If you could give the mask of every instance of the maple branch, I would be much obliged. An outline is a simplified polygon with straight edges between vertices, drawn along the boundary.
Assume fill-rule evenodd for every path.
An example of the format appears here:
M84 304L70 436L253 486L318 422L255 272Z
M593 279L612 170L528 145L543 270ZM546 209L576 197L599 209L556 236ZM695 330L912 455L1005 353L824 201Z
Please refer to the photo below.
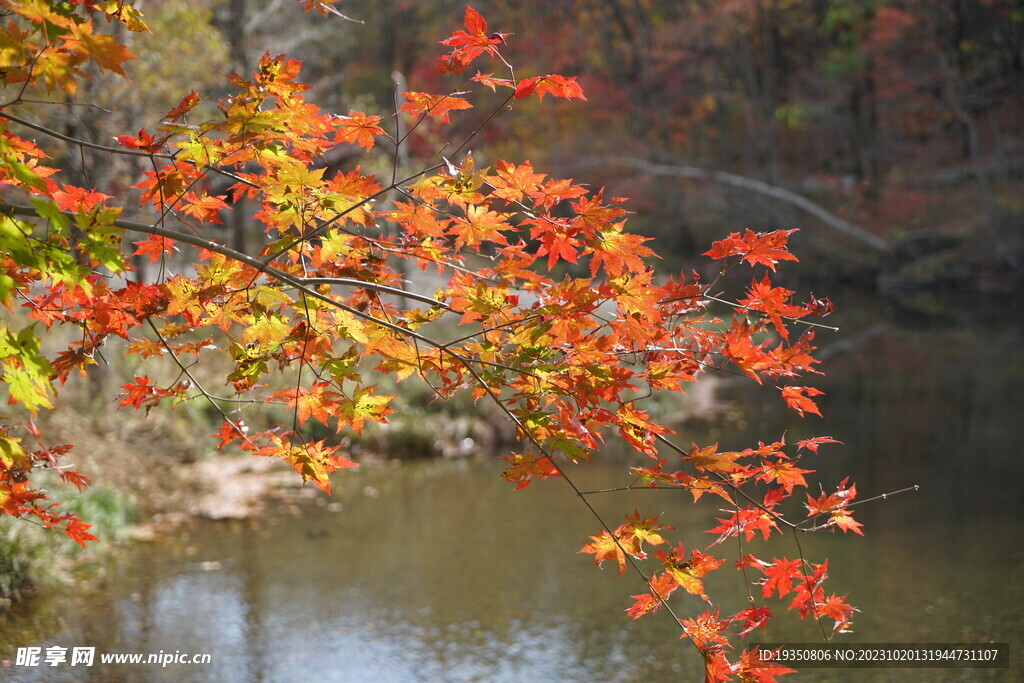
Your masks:
M77 146L103 152L131 156L152 158L153 157L174 160L174 154L152 152L123 148L111 147L71 137L54 130L0 110L0 117L5 118L15 123Z
M0 116L18 124L79 147L107 153L153 159L176 160L177 153L150 152L139 150L106 146L80 139L71 137L54 130L8 113L0 109ZM255 183L247 180L230 171L219 168L211 164L207 164L203 168L252 187L258 187ZM194 162L187 162L197 166Z
M920 490L920 486L916 484L901 489L877 495L870 498L864 499L849 504L845 507L853 507L865 503L881 499L883 500L895 495L907 492Z
M697 167L655 163L636 158L615 156L589 159L583 163L590 166L609 163L625 166L653 175L683 177L704 180L710 180L756 192L793 205L819 218L823 223L881 253L889 251L889 244L884 240L856 226L828 211L819 205L800 195L780 187L749 178L721 171L711 171Z
M389 294L426 303L450 311L454 310L445 303L428 296L389 286L350 278L343 278L329 277L327 278L300 278L299 281L306 285L335 285L366 289L381 293Z
M637 487L632 484L624 487L617 487L584 491L580 492L584 495L591 495L603 493L609 493L631 491L654 491L663 490L676 491L685 490L686 487L658 486L645 486ZM633 483L635 484L641 478L637 477Z
M700 297L713 301L724 304L741 311L751 311L760 314L766 318L768 317L763 311L739 304L738 302L734 302L704 293ZM823 328L835 332L839 331L838 327L823 324L796 317L781 315L780 318L809 326ZM669 299L664 302L674 301Z
M830 641L831 637L826 633L821 614L817 614L818 610L818 604L814 598L814 592L813 588L808 591L808 595L815 608L816 615L816 619L825 641ZM794 527L792 530L794 540L797 546L798 552L803 571L812 566L805 558L798 532L798 528ZM808 577L806 575L802 577L806 583ZM811 574L813 578L813 568Z
M715 476L720 482L741 495L754 506L770 516L792 528L796 528L797 525L789 521L782 515L773 511L752 498L741 488L719 472L710 472L709 474ZM654 434L655 438L668 446L677 453L684 456L689 455L686 451L675 444L661 434Z
M146 321L149 326L175 363L213 407L221 416L226 424L230 424L233 429L238 433L243 440L255 449L258 446L253 442L248 437L227 414L219 404L220 398L216 397L209 393L180 360L174 352L165 338L151 320L147 316Z
M899 494L912 491L918 491L921 487L916 484L901 489L881 494L865 499L850 503L841 503L810 516L798 524L796 528L800 531L807 532L812 532L834 527L835 525L831 523L827 523L810 527L806 527L800 526L825 515L827 515L838 510L850 508L864 503L887 499L889 497Z
M569 476L561 465L547 451L536 437L504 403L471 366L465 365L467 370L479 385L526 437L530 442L548 461L584 504L601 527L613 540L631 567L642 579L652 594L656 596L660 603L675 620L677 625L682 626L681 621L667 601L654 586L649 577L645 574L631 554L627 551L608 523L604 521L603 517L589 501L587 496Z

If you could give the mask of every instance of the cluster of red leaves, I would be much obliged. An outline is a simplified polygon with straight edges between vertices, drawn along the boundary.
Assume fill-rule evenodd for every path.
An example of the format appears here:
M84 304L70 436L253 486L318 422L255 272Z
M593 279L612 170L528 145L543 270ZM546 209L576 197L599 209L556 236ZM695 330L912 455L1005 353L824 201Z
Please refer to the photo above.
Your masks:
M832 440L826 437L797 442L797 454L786 454L784 440L737 452L720 452L717 445L682 449L670 440L671 431L642 407L646 395L683 391L706 371L733 372L776 387L795 412L817 414L816 389L794 382L814 371L813 330L790 339L793 322L829 312L827 299L798 304L766 275L752 279L745 297L725 306L726 321L711 311L723 303L694 272L660 281L648 262L654 255L642 237L627 232L623 201L568 179L549 178L526 161L478 169L469 153L428 166L407 181L390 182L361 170L329 174L323 156L338 145L380 155L381 117L356 111L332 116L306 100L298 61L267 54L251 75L231 75L234 93L219 102L219 116L195 122L199 95L188 93L156 129L116 138L127 151L150 155L137 188L142 209L187 225L186 231L123 221L111 195L55 182L37 147L4 131L0 184L32 205L10 205L0 243L8 277L0 279L0 301L9 307L16 297L35 320L76 328L76 339L50 362L40 354L32 329L0 339L0 358L10 399L32 412L48 405L54 382L85 371L105 339L119 336L143 359L160 354L174 359L182 373L166 383L141 374L122 387L121 405L141 410L203 398L220 410L225 402L194 381L182 357L219 354L232 364L224 379L234 403L263 402L290 412L292 426L253 433L225 411L218 442L284 461L326 492L333 471L355 465L339 453L346 434L359 435L367 422L386 422L394 397L377 386L382 373L399 382L416 375L441 399L462 391L494 401L518 430L523 452L508 455L504 477L521 489L535 479L564 476L570 464L589 459L611 433L657 464L631 469L643 485L689 490L695 501L708 492L727 501L726 514L707 530L717 538L703 550L677 545L648 559L645 547L668 546L670 526L636 511L615 529L603 528L581 551L624 569L643 560L658 563L628 612L634 618L659 610L678 588L709 602L702 579L726 561L709 553L727 538L766 538L790 524L778 511L781 502L807 483L800 455ZM54 80L73 93L74 59L62 72L38 70L48 48L23 40L51 25L68 29L57 49L76 50L117 72L122 54L103 37L85 41L90 25L71 6L14 5L6 37L21 36L26 54L7 56L6 83ZM402 111L416 118L409 136L429 117L438 128L472 112L469 87L509 88L509 102L530 95L586 99L576 79L552 74L515 81L510 66L508 79L479 73L446 93L406 92ZM765 572L764 597L796 593L790 606L803 617L832 617L843 631L853 609L821 588L825 567L748 557L744 565ZM89 537L81 523L67 516L46 516L42 493L24 484L42 454L26 454L6 432L0 440L0 510L18 516L33 514L81 542ZM716 676L746 675L750 654L730 663L723 654L729 628L744 636L772 618L767 606L755 605L723 620L715 611L679 623ZM502 53L508 34L490 32L481 14L467 6L463 27L441 43L451 49L438 64L454 76L481 58L509 67ZM726 269L741 263L771 271L794 256L786 248L792 231L747 232L715 242L708 254ZM267 235L259 254L242 253L196 235L244 198ZM199 250L187 273L114 287L103 273L131 273L124 231L140 232L132 253L162 263L186 246ZM861 533L848 508L856 490L844 481L836 493L808 499L809 523ZM436 273L443 283L431 296L408 288L402 261ZM423 327L443 317L458 323L459 331L443 339L426 334ZM209 194L213 175L233 179L225 194ZM339 434L331 440L308 436L314 422ZM667 472L663 449L676 451L681 469ZM303 2L307 10L327 12L330 2ZM376 205L387 194L400 200Z
M767 540L773 532L782 533L781 526L805 531L833 526L858 533L860 524L852 519L848 506L855 496L855 488L843 481L835 493L814 498L808 495L808 515L802 524L792 524L777 511L780 503L798 488L808 486L804 476L814 472L797 466L800 451L816 452L822 443L836 443L829 436L797 441L797 456L787 455L784 440L741 451L721 452L716 444L701 448L695 445L679 456L690 468L666 472L666 458L652 466L630 468L640 483L650 487L689 489L695 501L708 492L718 495L730 505L729 514L706 532L719 535L703 550L691 549L688 556L682 543L669 553L657 551L658 566L647 578L649 592L633 596L633 603L626 612L635 619L659 610L679 587L711 603L704 591L701 579L726 561L710 554L710 550L727 539L738 536L748 543L758 534ZM848 632L855 609L834 593L826 595L822 584L827 575L827 560L819 565L784 558L767 561L748 553L735 564L737 569L753 568L765 575L757 584L762 587L762 598L792 596L787 609L796 610L801 618L832 619L834 632ZM738 662L730 662L723 654L731 631L740 638L759 628L763 629L773 615L768 606L752 603L750 607L724 619L716 612L706 611L701 617L682 621L683 631L703 653L711 668L710 680L725 680L743 673L750 652ZM657 518L641 519L637 511L612 533L605 531L594 537L580 552L591 554L598 565L609 559L617 563L621 575L630 559L646 560L641 541L657 546L667 542L655 530L672 528L657 523ZM738 505L736 492L742 490L746 505ZM817 523L826 514L828 522Z

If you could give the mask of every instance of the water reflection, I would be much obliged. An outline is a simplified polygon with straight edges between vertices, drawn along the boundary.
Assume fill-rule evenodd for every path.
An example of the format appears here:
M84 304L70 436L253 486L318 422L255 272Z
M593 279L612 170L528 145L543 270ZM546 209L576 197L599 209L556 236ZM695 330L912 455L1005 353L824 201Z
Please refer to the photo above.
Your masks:
M131 666L49 670L8 667L0 672L10 680L383 681L672 681L701 679L692 649L662 614L631 622L623 615L630 594L641 592L632 578L586 568L592 559L574 553L596 526L563 484L551 481L515 493L498 478L498 461L418 464L339 477L332 506L312 501L295 516L283 510L258 524L200 524L174 539L127 554L99 592L49 596L20 607L0 625L0 656L11 656L18 645L94 645L101 652L211 652L211 665ZM827 487L852 473L862 498L916 483L922 490L857 508L867 538L827 534L803 539L808 560L830 556L831 584L862 609L848 641L1022 641L1024 541L1019 505L1021 424L1020 407L1024 402L1024 334L1017 319L922 322L909 327L901 310L887 317L850 308L841 337L859 340L828 354L823 420L795 418L741 384L725 390L741 419L690 428L681 439L741 448L787 431L788 441L828 433L846 444L824 448L811 461ZM599 511L613 519L634 508L672 520L686 544L701 547L711 538L699 531L717 506L712 500L695 512L687 495L638 492L598 499ZM1013 680L1014 671L816 670L791 680ZM784 604L771 603L777 618L762 639L810 642L821 637L816 625L788 617ZM725 569L709 577L708 588L737 595L723 612L743 609L741 575ZM621 465L601 465L580 473L584 488L621 485ZM764 554L796 556L793 540L778 537ZM683 615L704 610L699 599L681 595L677 603ZM716 551L737 555L739 548L721 546Z

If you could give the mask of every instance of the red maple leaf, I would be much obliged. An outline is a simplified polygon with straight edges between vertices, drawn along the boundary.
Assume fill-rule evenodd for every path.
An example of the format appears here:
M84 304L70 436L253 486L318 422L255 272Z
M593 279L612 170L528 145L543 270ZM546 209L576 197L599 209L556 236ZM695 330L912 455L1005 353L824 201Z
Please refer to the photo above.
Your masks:
M796 467L792 462L784 461L772 463L762 460L762 473L757 476L758 480L769 482L774 481L782 486L787 494L791 494L794 486L808 486L803 476L814 471Z
M627 610L627 614L635 620L641 616L658 610L662 605L664 600L668 599L674 591L678 588L678 584L670 574L664 573L650 580L651 591L644 594L631 596L634 600L634 604Z
M714 242L711 249L703 254L715 259L722 259L731 256L738 256L752 265L762 264L774 271L779 260L790 260L797 261L798 259L786 249L788 236L797 230L781 230L765 233L755 233L749 229L742 235L737 232L732 233L724 240Z
M808 439L797 441L796 444L799 449L807 448L816 454L820 445L827 443L842 443L842 442L835 440L828 436L822 436L820 437L815 437Z
M176 242L170 238L154 236L151 236L146 239L133 242L138 247L133 253L133 255L149 255L149 263L154 263L164 257L165 254L169 254L177 251Z
M64 184L61 189L52 193L52 197L62 211L80 212L87 213L111 196L99 192L86 190L86 189Z
M801 568L803 563L799 560L788 560L784 557L776 560L769 564L760 563L755 565L765 574L765 578L758 582L762 587L762 597L768 597L777 592L780 598L791 592L794 579L802 578L803 574Z
M782 338L788 340L789 333L782 320L783 317L797 317L806 312L803 308L788 304L786 299L794 293L782 287L774 287L767 275L759 282L753 281L748 289L748 296L738 301L744 308L763 312L768 316L775 328Z
M86 531L93 526L86 524L76 518L68 518L64 531L66 536L83 547L86 547L86 541L93 541L100 539L96 536Z
M158 153L169 138L165 135L158 138L155 138L144 129L140 129L135 137L124 135L115 138L119 144L128 149L135 149L151 153Z
M555 97L570 99L576 98L586 100L585 96L575 77L567 77L556 74L549 74L542 76L537 76L520 81L516 87L515 98L521 98L536 93L539 100L543 100L544 94L549 94Z
M778 676L791 673L798 673L795 669L788 668L776 663L773 659L766 657L762 658L761 649L758 645L748 650L743 651L740 656L739 668L737 672L742 681L753 683L775 683Z
M178 105L171 109L165 117L165 121L176 122L184 118L186 114L200 102L200 97L195 91L191 91L181 99Z
M844 507L856 497L856 485L845 486L849 478L844 478L837 488L836 492L832 494L823 494L816 499L807 494L808 501L805 505L808 510L808 516L812 517L817 515L830 514L839 509Z
M730 617L728 621L733 622L742 621L743 625L738 635L742 637L745 636L757 628L764 630L769 619L772 618L772 614L767 607L760 607L752 606Z
M506 34L498 33L488 33L487 24L482 15L467 4L464 19L465 31L461 30L455 31L448 39L442 40L440 44L455 48L452 53L454 57L465 64L485 53L498 55L495 45L504 44Z
M781 389L783 398L789 407L803 416L805 411L820 416L822 415L810 396L823 395L822 391L812 387L786 386Z

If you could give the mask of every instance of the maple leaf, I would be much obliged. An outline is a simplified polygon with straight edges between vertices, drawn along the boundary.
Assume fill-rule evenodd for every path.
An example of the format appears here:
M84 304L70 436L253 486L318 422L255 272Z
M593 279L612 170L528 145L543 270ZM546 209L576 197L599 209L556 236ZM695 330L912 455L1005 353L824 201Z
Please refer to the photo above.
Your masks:
M696 647L702 650L715 643L727 645L728 641L723 634L726 624L719 620L718 610L713 613L706 611L695 619L688 619L680 621L684 632L682 637L687 637L691 639Z
M740 257L752 265L761 264L774 271L777 263L781 260L790 260L797 261L798 259L786 249L788 236L797 230L781 230L765 233L755 233L749 229L742 235L737 232L732 233L724 240L714 242L711 249L703 254L715 259L721 259L735 255Z
M414 117L425 115L429 115L439 119L441 123L450 124L449 111L460 110L472 108L471 104L466 100L456 96L462 92L448 95L435 95L419 92L403 92L402 96L410 100L401 106L400 111L407 112Z
M755 345L753 338L751 326L744 320L735 319L729 331L725 334L724 347L724 355L743 372L759 384L763 383L759 374L770 371L778 367L778 362L770 355L764 351L767 342Z
M365 419L381 423L386 423L386 416L395 411L387 404L396 397L392 395L379 395L373 393L376 385L356 388L349 401L343 402L339 408L338 413L357 434L361 434L362 429ZM339 429L344 425L339 425Z
M66 211L86 213L91 211L104 201L113 197L102 193L64 184L61 190L52 192L51 196L61 210Z
M762 562L757 565L765 575L765 578L758 582L762 587L762 597L768 597L777 592L780 598L791 592L794 578L802 578L802 560L788 560L784 557L780 559L775 559L772 563L766 564Z
M232 443L236 440L245 437L245 435L241 428L230 422L223 421L220 428L213 436L218 440L216 445L218 450Z
M86 524L76 518L68 518L64 531L66 536L83 547L86 547L86 542L99 540L98 537L87 532L93 525Z
M492 73L484 74L478 71L477 73L471 80L478 82L489 87L492 91L496 91L496 87L499 86L511 88L515 89L515 85L511 80L504 78L495 78ZM468 68L468 65L462 68Z
M549 74L542 76L537 76L520 81L516 87L514 98L521 98L536 93L539 100L543 100L544 95L549 94L555 97L570 99L576 98L586 100L581 88L574 77L566 77L556 74Z
M681 458L685 461L692 463L698 470L723 473L731 473L739 471L744 468L735 462L743 453L737 452L717 452L718 444L716 443L701 449L696 444L692 444L689 453Z
M286 445L280 436L274 435L271 445L254 451L254 455L266 457L279 457L292 466L304 481L312 480L314 484L329 495L331 491L329 475L338 469L356 467L358 463L334 454L341 446L325 446L324 441L312 441L303 446Z
M341 142L357 144L368 151L375 145L374 136L386 134L379 124L382 117L374 115L369 116L361 112L350 110L347 116L337 117L338 131L334 141L336 145Z
M595 536L590 536L591 542L585 545L578 553L582 553L593 554L595 563L600 567L604 561L613 560L618 564L619 570L618 572L620 576L626 569L626 559L624 551L614 537L607 530L602 530L600 534Z
M91 19L83 22L72 22L70 26L71 34L64 38L66 45L72 50L93 59L100 67L126 77L122 64L126 61L136 59L121 42L113 36L93 33Z
M816 317L823 317L833 313L833 303L827 298L819 299L810 293L808 302L805 308L808 313Z
M801 618L807 617L816 611L816 605L821 604L824 598L824 592L821 586L822 582L827 578L827 571L828 559L817 565L810 565L815 568L810 576L802 575L801 581L797 583L795 590L796 594L788 609L798 609Z
M527 487L534 476L543 479L549 477L561 476L560 472L548 456L544 455L537 457L513 453L509 456L504 456L504 460L510 463L511 467L507 468L501 475L506 480L516 482L515 491Z
M330 416L334 411L337 401L342 396L338 392L330 390L331 383L323 381L314 381L308 390L300 387L294 387L274 393L274 397L285 400L289 405L296 408L296 418L299 424L303 424L311 417L326 425Z
M796 444L799 449L806 448L817 454L819 445L827 443L843 443L835 440L828 436L823 436L797 441Z
M655 546L665 543L664 538L655 531L659 529L672 530L672 525L661 525L657 524L658 517L641 518L639 513L636 509L633 514L626 516L626 523L621 526L617 536L627 547L632 553L639 557L645 556L640 546L645 542Z
M803 416L805 411L811 413L822 416L816 405L809 397L823 394L823 392L812 387L786 386L781 389L783 398L788 406Z
M468 206L466 212L465 219L457 218L451 222L448 232L456 237L454 246L458 249L466 246L475 247L479 245L484 241L488 241L498 244L507 244L507 238L502 234L502 230L510 230L511 226L507 221L505 215L479 206Z
M456 31L448 38L440 42L443 45L456 48L452 53L460 62L467 63L486 53L497 55L497 51L494 46L504 43L507 34L497 33L488 34L487 24L482 15L467 4L465 11L464 20L465 31L461 30Z
M610 276L615 277L628 273L639 273L646 269L642 258L656 255L651 249L642 244L650 238L622 232L623 223L616 223L598 233L588 244L591 249L590 275L595 276L599 268L603 267Z
M146 239L133 242L138 247L133 253L133 255L148 255L150 264L162 259L165 255L178 251L175 241L169 238L158 236L151 236Z
M650 591L644 594L631 596L634 600L634 604L627 610L627 614L635 620L644 615L657 611L678 587L674 578L669 573L663 573L650 580Z
M91 482L90 478L80 472L73 470L59 470L59 474L62 480L75 486L80 491L89 486Z
M757 628L764 630L767 624L768 620L772 618L772 614L767 607L759 607L753 606L739 612L728 619L731 622L742 621L743 625L738 634L741 637L745 636Z
M733 536L744 534L747 541L751 540L756 533L760 532L764 538L768 539L772 529L778 530L778 525L770 514L755 507L747 507L737 510L727 519L718 518L719 525L711 529L706 530L706 533L720 533L720 535L711 545L716 545Z
M771 463L762 460L762 473L757 476L757 480L769 482L773 481L781 485L787 494L791 494L794 486L808 486L803 476L814 471L798 468L793 463L784 461Z
M521 202L525 197L537 192L546 175L542 174L537 174L528 160L517 166L505 161L499 161L496 165L496 177L490 178L489 181L493 189L493 195L511 202Z
M151 153L159 153L164 145L168 140L168 136L155 137L150 134L143 128L139 130L135 137L124 135L115 137L116 141L122 146L128 149L135 149Z
M781 287L774 287L767 275L759 282L753 281L748 290L748 297L738 301L744 308L759 311L766 314L782 338L788 340L789 335L781 317L796 317L805 312L803 308L787 304L786 301L794 292Z
M845 532L852 531L857 534L863 536L863 532L860 529L863 525L855 520L846 508L841 508L831 512L829 523L840 528Z
M706 600L701 579L725 562L697 550L691 550L688 559L683 544L679 543L669 554L659 550L657 556L666 572L672 575L676 582L692 594L700 596Z
M443 74L458 74L463 72L469 68L469 64L462 59L459 55L455 53L441 56L435 58L435 66L432 71ZM495 87L491 85L492 89Z
M776 683L777 676L798 672L794 669L788 668L775 662L773 658L766 657L762 658L760 645L741 652L738 673L742 681L746 683Z
M298 4L308 13L314 10L324 17L331 15L337 16L350 21L355 21L358 23L363 23L362 21L358 21L350 18L338 11L334 6L338 0L298 0Z
M833 633L844 633L849 631L853 614L857 609L849 604L845 603L845 596L839 596L835 594L831 594L824 601L820 601L816 606L816 616L831 618L834 622Z
M846 485L848 478L844 478L837 488L836 492L832 494L823 494L816 499L807 494L808 501L805 505L808 510L808 516L812 517L818 515L829 514L836 510L844 507L856 497L856 486L852 485L848 487Z
M135 376L135 382L123 385L120 387L126 391L120 402L120 406L131 406L138 410L159 388L151 385L149 376Z
M531 238L538 241L540 245L537 251L538 256L548 255L548 269L553 268L556 263L561 260L571 263L576 263L578 254L577 248L581 245L574 235L554 227L554 229L547 225L538 225L531 232Z
M614 420L619 429L619 433L634 449L656 458L655 435L659 434L672 433L669 428L657 424L648 420L649 415L645 411L636 409L630 404L625 404L619 408Z
M200 96L193 90L183 97L178 104L167 113L165 120L171 122L177 122L183 120L186 115L200 102Z

